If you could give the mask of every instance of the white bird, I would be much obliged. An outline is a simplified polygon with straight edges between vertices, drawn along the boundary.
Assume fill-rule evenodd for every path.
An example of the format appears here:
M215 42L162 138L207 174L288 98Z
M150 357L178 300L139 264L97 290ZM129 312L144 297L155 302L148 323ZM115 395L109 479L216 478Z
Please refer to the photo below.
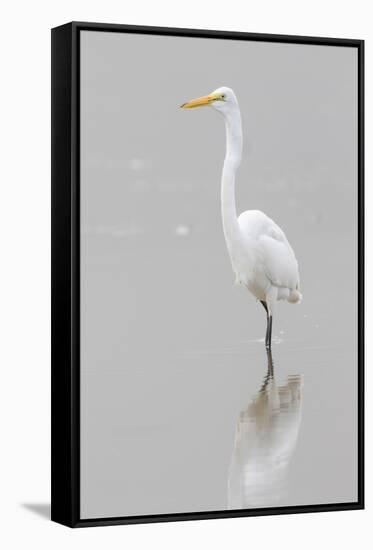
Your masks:
M242 213L237 217L235 195L235 182L236 174L241 162L242 150L242 127L240 110L236 96L231 88L221 87L208 95L197 98L181 105L182 108L190 109L203 106L210 106L223 115L226 129L226 151L221 180L221 207L223 227L225 239L237 283L244 285L262 304L266 311L267 325L265 344L267 349L271 348L272 321L275 304L278 300L286 300L291 303L299 303L302 298L299 288L300 284L298 264L294 252L281 228L270 217L258 210L249 210Z

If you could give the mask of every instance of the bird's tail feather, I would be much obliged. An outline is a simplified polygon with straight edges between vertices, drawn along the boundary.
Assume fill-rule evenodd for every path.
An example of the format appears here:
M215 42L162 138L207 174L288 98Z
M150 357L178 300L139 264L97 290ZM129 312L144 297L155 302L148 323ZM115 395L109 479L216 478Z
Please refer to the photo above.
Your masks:
M294 289L295 290L291 290L289 294L288 301L290 303L300 303L302 300L302 295L298 290Z

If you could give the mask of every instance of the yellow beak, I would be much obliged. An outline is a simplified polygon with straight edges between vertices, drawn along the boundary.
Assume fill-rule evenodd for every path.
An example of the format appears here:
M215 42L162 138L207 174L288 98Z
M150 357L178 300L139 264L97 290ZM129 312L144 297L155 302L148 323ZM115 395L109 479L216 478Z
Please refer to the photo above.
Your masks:
M204 106L209 105L214 101L217 99L214 95L207 95L192 100L181 105L181 108L185 108L189 109Z

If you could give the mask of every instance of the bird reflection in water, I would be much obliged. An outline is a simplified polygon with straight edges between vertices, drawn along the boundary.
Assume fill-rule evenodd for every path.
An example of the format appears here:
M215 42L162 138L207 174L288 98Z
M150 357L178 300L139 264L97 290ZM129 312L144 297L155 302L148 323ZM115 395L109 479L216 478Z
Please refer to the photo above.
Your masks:
M277 385L274 373L274 367L271 352L267 351L268 369L260 390L251 400L245 410L241 412L237 421L234 444L228 475L228 509L255 508L277 505L286 497L288 471L290 462L295 450L301 422L302 406L302 391L303 381L301 375L290 375L284 385Z

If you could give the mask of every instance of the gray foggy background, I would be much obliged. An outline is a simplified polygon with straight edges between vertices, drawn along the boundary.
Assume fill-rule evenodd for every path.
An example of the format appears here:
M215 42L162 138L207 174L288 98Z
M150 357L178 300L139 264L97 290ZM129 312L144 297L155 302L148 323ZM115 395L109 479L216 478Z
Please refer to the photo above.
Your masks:
M225 146L224 123L210 108L182 111L179 104L224 85L234 88L240 102L244 133L244 154L236 188L237 210L262 209L284 229L300 263L303 303L299 306L280 303L274 323L274 379L290 397L280 417L272 449L293 438L284 455L289 463L280 480L267 490L266 505L281 505L309 504L354 501L357 495L357 55L353 48L277 44L189 38L131 35L82 31L81 48L81 514L82 518L226 509L236 498L228 493L244 483L249 498L262 490L242 478L246 460L254 461L257 451L249 429L242 429L242 441L235 436L239 422L268 413L268 402L258 394L268 368L264 345L265 317L263 308L242 288L233 286L233 275L225 246L220 219L220 178ZM262 471L261 483L271 483Z

